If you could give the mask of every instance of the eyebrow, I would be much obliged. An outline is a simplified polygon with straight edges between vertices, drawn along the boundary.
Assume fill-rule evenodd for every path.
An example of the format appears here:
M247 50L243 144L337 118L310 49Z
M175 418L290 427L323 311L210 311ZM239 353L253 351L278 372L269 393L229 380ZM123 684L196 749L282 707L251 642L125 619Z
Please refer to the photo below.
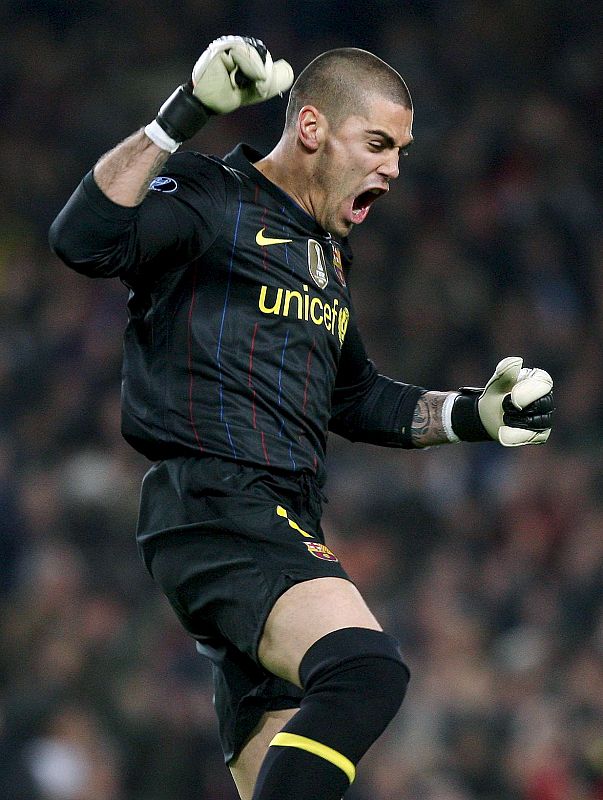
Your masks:
M387 146L392 149L398 147L393 137L384 131L378 129L376 130L370 130L366 132L370 135L375 135L381 137L384 141ZM407 151L414 142L414 138L410 138L412 139L404 146L399 148L402 153L403 152Z

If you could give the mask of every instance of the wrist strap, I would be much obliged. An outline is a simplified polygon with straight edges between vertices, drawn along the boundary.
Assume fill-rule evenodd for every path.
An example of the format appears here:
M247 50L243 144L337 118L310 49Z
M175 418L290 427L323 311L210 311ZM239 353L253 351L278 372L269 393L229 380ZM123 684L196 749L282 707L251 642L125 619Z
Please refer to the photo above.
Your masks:
M451 422L454 433L463 441L491 441L492 437L488 433L483 425L479 414L478 403L479 398L484 390L480 388L461 387L452 407Z
M145 133L158 147L172 153L176 151L182 142L192 137L209 119L211 112L194 96L192 82L190 81L178 87L162 105L155 120L145 127Z
M178 87L162 105L156 118L157 122L174 141L182 142L192 137L206 124L211 114L194 95L192 82L190 81Z

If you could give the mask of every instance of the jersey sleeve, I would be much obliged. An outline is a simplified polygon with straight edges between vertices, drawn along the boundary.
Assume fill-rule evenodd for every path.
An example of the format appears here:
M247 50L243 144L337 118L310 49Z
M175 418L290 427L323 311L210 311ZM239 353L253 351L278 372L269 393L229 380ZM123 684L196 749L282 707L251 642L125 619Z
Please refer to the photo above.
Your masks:
M170 157L161 176L152 181L150 189L141 205L131 208L114 203L98 187L91 172L86 175L51 226L49 237L51 249L71 268L90 277L118 277L127 280L143 272L151 262L166 270L181 268L203 253L216 237L222 223L226 202L226 188L223 168L213 159L189 152Z
M399 382L380 374L368 356L356 325L351 322L343 346L333 394L329 429L351 441L360 441L388 447L412 448L411 425L417 401L427 390L421 387Z

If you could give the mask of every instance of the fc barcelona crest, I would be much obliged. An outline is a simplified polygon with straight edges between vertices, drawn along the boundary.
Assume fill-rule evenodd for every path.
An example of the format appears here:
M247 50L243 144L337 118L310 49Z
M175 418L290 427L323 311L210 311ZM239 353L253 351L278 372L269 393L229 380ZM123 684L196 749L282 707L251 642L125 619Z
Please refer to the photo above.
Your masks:
M333 263L336 275L339 282L344 288L346 284L343 268L340 249L338 245L332 242L333 258Z
M304 542L310 554L319 559L334 562L338 562L339 560L335 554L326 546L318 542L308 542Z

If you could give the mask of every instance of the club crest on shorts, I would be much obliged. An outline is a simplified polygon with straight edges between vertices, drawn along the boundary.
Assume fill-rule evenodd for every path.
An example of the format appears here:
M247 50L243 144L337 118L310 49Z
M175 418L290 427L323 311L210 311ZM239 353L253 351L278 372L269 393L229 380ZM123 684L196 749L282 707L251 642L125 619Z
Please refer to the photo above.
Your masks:
M332 242L333 258L333 264L337 278L340 284L344 287L346 286L345 276L344 274L342 261L340 247L336 244Z
M330 549L324 545L318 542L311 542L305 541L304 543L310 554L319 559L334 562L338 562L338 559Z
M319 288L324 289L328 283L328 275L326 261L322 247L319 242L313 239L308 239L308 265L310 274L314 282Z

